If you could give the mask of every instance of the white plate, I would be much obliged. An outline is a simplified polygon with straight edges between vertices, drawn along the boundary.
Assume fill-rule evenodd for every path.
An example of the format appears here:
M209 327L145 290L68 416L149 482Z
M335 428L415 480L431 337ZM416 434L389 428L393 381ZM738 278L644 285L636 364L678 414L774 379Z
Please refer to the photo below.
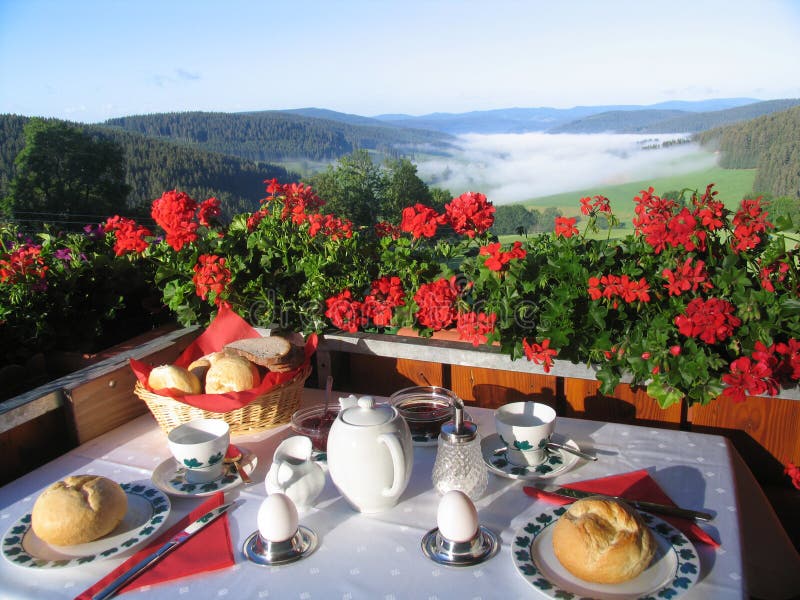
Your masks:
M31 513L24 515L7 531L3 539L2 554L10 563L23 567L44 569L76 566L116 556L140 544L156 533L165 522L170 511L170 501L165 494L144 482L120 483L127 495L128 503L128 510L123 520L114 531L99 539L89 543L71 546L53 546L40 539L31 529Z
M569 573L559 562L552 549L552 526L569 507L562 506L540 514L517 531L512 544L512 558L519 573L540 592L550 598L576 598L589 597L601 600L629 600L641 598L673 598L687 590L698 581L700 573L699 558L695 547L681 532L662 520L648 513L640 513L652 531L658 547L651 565L636 578L620 584L600 584L584 581Z
M579 459L576 455L560 450L547 450L547 459L540 465L526 467L514 465L508 461L505 453L495 454L496 451L505 447L505 446L498 434L491 434L481 440L481 448L484 461L491 472L507 478L525 480L547 479L556 477L573 468ZM553 434L552 440L577 450L581 450L572 439L566 439L558 434Z
M224 492L239 486L242 482L233 464L226 464L221 477L206 483L188 483L184 477L185 469L174 458L170 457L157 466L151 477L153 483L161 490L173 496L180 497L202 497L211 495L218 491ZM248 475L252 474L257 464L257 457L252 453L242 450L243 456L240 463Z

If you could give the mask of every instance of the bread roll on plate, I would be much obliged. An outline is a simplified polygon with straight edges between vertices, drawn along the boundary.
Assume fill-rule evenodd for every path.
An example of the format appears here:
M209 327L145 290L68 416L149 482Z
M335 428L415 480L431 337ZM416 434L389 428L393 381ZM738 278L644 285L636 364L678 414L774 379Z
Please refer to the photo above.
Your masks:
M112 532L124 518L127 512L127 495L118 483L105 477L93 475L78 475L68 477L51 485L37 498L32 511L32 529L39 538L50 544L58 546L70 546L94 541Z
M657 547L651 532L638 513L626 503L614 498L598 496L575 501L554 525L552 544L555 555L559 561L570 573L583 580L596 583L611 584L624 582L635 578L650 565Z

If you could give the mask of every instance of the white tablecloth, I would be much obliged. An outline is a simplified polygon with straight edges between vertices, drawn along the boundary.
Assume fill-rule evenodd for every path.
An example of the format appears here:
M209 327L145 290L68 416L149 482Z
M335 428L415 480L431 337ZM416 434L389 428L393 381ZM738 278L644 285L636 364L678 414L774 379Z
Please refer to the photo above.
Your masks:
M293 564L265 568L249 563L240 553L245 538L256 529L256 514L266 492L262 483L276 445L291 432L285 426L263 433L234 437L235 442L259 457L254 477L259 484L229 492L228 496L245 500L229 516L237 563L230 569L130 592L125 597L165 598L300 598L461 599L528 598L540 596L514 568L510 546L520 525L554 505L525 496L521 482L490 475L487 493L476 503L481 524L499 534L502 546L497 556L480 565L466 568L442 567L425 558L419 546L423 535L435 525L439 497L430 484L436 447L415 447L413 477L399 504L391 510L369 517L351 510L329 479L315 507L301 514L301 523L320 535L320 547L311 556ZM714 512L714 522L702 526L723 543L718 550L697 542L701 566L700 580L682 598L789 598L800 593L800 560L751 475L724 437L560 417L556 430L600 458L597 462L581 462L556 480L564 483L645 468L679 505ZM153 469L169 456L165 437L148 414L78 448L0 489L0 528L4 534L13 522L31 509L38 494L52 482L71 474L96 473L120 481L148 480ZM131 555L130 550L120 557L68 569L30 570L0 559L0 598L72 598ZM171 498L172 510L167 525L173 524L204 500L199 498ZM494 432L492 410L469 408L484 436ZM319 390L304 390L304 403L321 402Z

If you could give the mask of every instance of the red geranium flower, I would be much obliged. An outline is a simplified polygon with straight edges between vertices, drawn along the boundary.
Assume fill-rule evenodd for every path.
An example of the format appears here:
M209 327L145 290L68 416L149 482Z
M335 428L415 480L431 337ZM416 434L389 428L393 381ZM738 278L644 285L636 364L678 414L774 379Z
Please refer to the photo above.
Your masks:
M19 246L2 258L0 258L0 282L13 284L24 280L30 277L44 281L46 273L49 268L44 262L44 257L41 256L41 246L30 244L25 244Z
M746 251L754 248L760 243L761 239L760 234L774 227L766 218L768 213L764 210L761 204L761 197L755 199L746 199L742 201L740 208L734 216L732 223L734 227L732 245L734 251Z
M283 207L281 213L281 220L291 219L294 224L301 224L306 221L309 213L315 213L326 203L315 194L312 188L302 183L293 183L281 184L275 178L266 181L269 196L262 201L267 203L278 197L283 197Z
M386 326L390 325L393 317L393 307L405 305L404 292L400 278L393 276L386 276L372 282L370 294L364 300L362 311L365 317L371 319L376 326Z
M220 203L218 199L214 197L212 197L202 202L201 201L198 211L198 219L201 225L209 228L212 219L216 219L221 215Z
M416 316L419 323L436 331L444 329L452 323L457 317L456 302L460 291L456 283L456 279L453 275L450 279L440 279L431 283L421 285L413 298L419 307Z
M114 232L115 238L114 250L116 256L120 256L128 252L141 253L148 248L148 244L144 239L145 236L152 236L151 231L145 227L137 225L133 219L117 216L107 218L104 228L107 232Z
M735 328L741 324L741 320L734 315L735 307L724 299L712 298L705 300L696 297L688 305L684 314L676 316L674 321L680 333L688 337L697 337L709 344L723 341L732 335Z
M329 214L322 215L318 213L309 215L307 217L309 225L309 235L312 237L321 232L334 241L352 237L352 223Z
M356 332L363 323L364 319L362 312L362 305L360 302L353 300L350 290L347 289L336 296L327 299L326 302L327 309L324 315L329 318L334 326L344 331L351 332Z
M484 194L472 192L466 192L445 205L446 215L448 221L457 233L466 235L471 238L488 230L493 225L495 208L486 198Z
M484 313L467 312L469 313L459 313L457 319L457 329L459 333L459 339L470 342L476 347L489 341L487 335L494 332L497 315L494 313L487 315Z
M580 199L582 214L587 215L599 213L604 213L611 214L611 209L609 199L606 197L601 195L597 195L592 198L586 197Z
M158 225L164 229L166 236L165 240L174 250L178 251L186 244L196 240L198 224L194 219L197 204L193 199L183 192L173 191L164 192L161 198L154 200L152 204L151 215Z
M541 344L535 343L529 343L527 339L523 338L522 343L524 352L528 360L538 364L543 365L544 372L548 373L553 365L553 359L558 353L558 351L549 347L550 343L550 339L544 339Z
M616 307L616 299L621 298L627 303L632 303L636 301L649 302L650 298L649 292L650 290L649 285L644 277L637 281L632 279L627 275L618 276L613 274L610 274L599 277L590 277L588 281L588 293L591 299L597 300L603 297L613 301L613 306Z
M394 241L400 237L401 231L400 227L394 225L387 221L380 221L375 226L375 233L378 238L387 237L391 237Z
M686 291L696 291L700 288L706 289L710 289L714 286L707 279L707 275L704 261L698 260L693 266L691 256L679 267L674 271L670 269L664 269L662 275L668 282L664 285L668 290L670 295L680 295Z
M480 247L479 254L489 257L484 262L484 266L493 271L499 272L505 269L511 260L524 258L527 254L526 250L522 248L521 241L514 242L511 250L505 252L501 251L502 243L493 243Z
M577 219L573 217L555 217L555 228L554 232L557 237L569 238L578 234L578 230L575 226Z
M216 295L214 301L217 306L222 302L222 296L231 280L231 271L225 267L226 259L215 255L209 255L205 254L198 257L198 262L194 267L195 274L193 280L196 290L196 294L205 301L211 291Z
M416 240L423 236L429 238L434 236L439 225L445 223L445 216L437 213L433 208L418 203L411 207L407 207L402 210L402 218L400 227L403 232L409 232Z
M784 473L789 476L794 487L800 490L800 467L794 465L793 463L789 462L786 466Z

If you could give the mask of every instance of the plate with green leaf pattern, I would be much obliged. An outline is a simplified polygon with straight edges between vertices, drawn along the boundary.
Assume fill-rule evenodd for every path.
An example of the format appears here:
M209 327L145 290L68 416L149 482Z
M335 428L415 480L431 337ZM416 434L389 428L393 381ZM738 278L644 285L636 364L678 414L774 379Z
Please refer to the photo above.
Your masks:
M579 460L578 456L559 449L546 451L546 459L541 464L530 466L519 466L509 462L506 453L502 451L506 447L499 435L489 434L481 440L481 450L484 461L491 472L506 478L525 480L547 479L556 477L573 468ZM574 441L558 434L553 434L553 440L576 450L581 450Z
M31 525L31 513L25 514L13 524L3 537L2 544L2 554L10 563L23 567L38 569L47 569L78 566L117 556L130 549L139 545L156 533L166 522L171 506L166 494L146 483L140 482L120 483L127 496L128 508L125 516L119 525L110 533L97 540L83 544L68 546L55 546L42 541L33 531Z
M553 525L569 506L562 506L540 514L520 528L516 533L512 542L512 556L515 566L524 579L547 597L568 600L591 598L603 600L629 600L633 599L652 600L676 597L686 591L697 582L700 574L700 564L697 550L687 537L668 523L648 513L639 513L653 533L658 546L655 556L649 567L636 578L620 584L601 584L588 582L574 576L563 567L554 554L552 544Z

